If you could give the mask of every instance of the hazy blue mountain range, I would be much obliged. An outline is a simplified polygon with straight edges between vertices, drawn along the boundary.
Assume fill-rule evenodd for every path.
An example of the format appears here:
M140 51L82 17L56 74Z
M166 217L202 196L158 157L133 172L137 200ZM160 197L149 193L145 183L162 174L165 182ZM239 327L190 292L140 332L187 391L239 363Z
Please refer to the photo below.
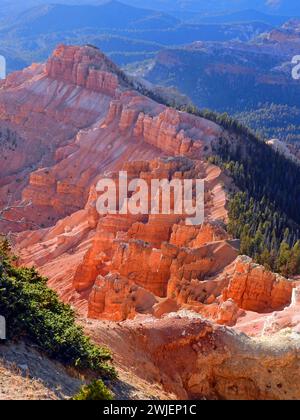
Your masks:
M270 14L274 14L286 16L300 16L300 4L298 0L124 0L123 2L129 5L141 8L164 11L172 13L200 12L207 15L214 15L222 13L228 13L244 11L250 9ZM50 0L27 0L26 2L22 0L2 0L0 7L0 16L6 16L23 11L32 7L51 4ZM71 5L99 5L107 2L109 0L56 0L52 3L58 4Z
M15 30L25 36L30 35L37 35L45 33L49 33L75 30L79 28L112 29L135 30L148 30L165 29L178 25L180 20L170 15L160 12L129 6L116 1L113 1L99 6L89 5L75 5L71 6L67 5L57 4L36 7L22 13L14 19L8 26L11 30Z
M300 4L298 0L143 0L143 7L152 8L159 10L170 11L175 10L192 11L196 12L199 11L208 14L239 11L251 8L265 13L280 14L287 16L300 15ZM138 6L141 4L141 0L124 0L128 4Z
M280 25L286 21L288 17L283 15L273 14L269 14L252 9L247 9L239 11L228 12L213 14L208 15L203 13L187 12L179 11L175 12L171 12L173 16L180 18L186 22L191 23L213 23L217 24L228 23L240 23L259 22L263 22L273 26L277 26Z
M58 43L79 44L93 44L101 49L120 65L138 62L154 58L159 51L166 47L172 47L187 44L196 41L220 41L239 40L246 41L261 33L269 30L275 25L260 21L249 21L246 25L240 22L220 23L209 22L194 24L187 23L167 13L129 6L116 1L112 1L99 5L47 5L37 6L22 12L2 21L0 25L0 54L7 56L9 71L18 69L33 61L38 62L45 60Z
M300 81L292 79L292 57L300 53L300 20L293 20L279 28L263 34L248 42L233 41L225 42L197 42L186 46L162 50L157 56L153 63L148 63L148 67L141 66L142 71L136 73L155 84L174 87L191 98L194 103L201 108L207 108L232 114L238 114L238 117L256 130L260 130L268 136L274 136L291 141L300 141L300 121L299 114Z
M0 8L0 53L7 58L8 71L20 69L34 62L44 61L58 44L92 44L98 47L118 64L125 67L135 74L144 76L153 83L170 87L174 86L192 99L198 106L233 113L256 129L263 129L268 135L273 132L280 137L280 127L286 122L289 126L286 136L293 140L300 138L300 125L298 109L299 84L290 79L290 67L282 64L290 62L292 54L300 54L300 44L294 40L280 43L266 38L263 34L268 34L292 17L300 16L300 1L244 0L122 0L122 2L101 0L57 0L52 4L46 0L32 0L26 1L1 1ZM278 32L279 36L287 36L296 29L287 27ZM270 108L267 104L275 104Z

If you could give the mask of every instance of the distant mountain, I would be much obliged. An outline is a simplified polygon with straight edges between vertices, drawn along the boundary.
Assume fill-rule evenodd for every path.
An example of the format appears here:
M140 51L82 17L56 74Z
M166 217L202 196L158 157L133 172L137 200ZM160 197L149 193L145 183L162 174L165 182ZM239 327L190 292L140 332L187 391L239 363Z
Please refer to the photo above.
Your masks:
M103 5L99 6L84 5L72 6L56 4L36 7L19 15L10 27L20 33L27 35L35 35L60 31L66 32L80 28L96 28L138 30L148 30L165 29L175 26L181 22L173 17L163 13L129 6L116 1L111 1Z
M148 66L142 76L146 78L153 83L169 86L174 86L190 97L195 104L202 108L209 108L220 112L239 113L243 122L248 121L252 127L270 135L282 136L286 139L295 140L300 140L299 130L300 124L299 112L300 82L292 78L292 57L300 53L300 21L293 20L279 28L266 33L249 42L197 42L184 47L163 50L158 55L152 66ZM277 105L269 108L265 103ZM247 112L252 112L248 119ZM254 118L258 113L260 118ZM286 118L288 114L292 118Z
M99 5L44 5L36 7L5 20L0 26L0 54L7 55L8 71L20 69L23 65L45 60L56 45L61 43L74 44L91 44L100 48L120 65L126 65L132 63L153 59L158 52L164 48L177 46L198 41L222 41L237 40L246 41L257 35L269 30L273 27L263 22L256 22L244 24L237 23L225 24L213 24L209 23L197 24L190 24L182 22L177 18L166 13L140 8L133 7L116 1L112 1Z
M227 12L227 13L244 10L251 8L265 13L280 14L287 16L300 16L300 4L298 0L143 0L143 7L152 8L159 10L169 11L176 10L202 12L209 14ZM140 0L125 0L126 4L139 5Z
M250 9L269 14L287 16L300 16L300 4L298 0L207 0L123 0L127 5L146 9L164 11L170 14L187 13L195 13L199 12L208 16L219 14L229 14L235 12L243 12ZM6 17L12 14L17 14L32 7L52 4L51 0L28 0L25 2L22 0L1 0L0 9L0 18L4 16ZM100 5L108 2L111 0L55 0L55 4L72 5Z
M256 10L250 9L239 11L228 13L224 13L212 14L207 16L202 13L184 12L179 11L171 13L175 16L181 17L181 19L193 24L200 23L216 23L220 24L229 23L240 23L259 22L263 22L270 25L278 26L284 23L288 18L285 16L267 14Z

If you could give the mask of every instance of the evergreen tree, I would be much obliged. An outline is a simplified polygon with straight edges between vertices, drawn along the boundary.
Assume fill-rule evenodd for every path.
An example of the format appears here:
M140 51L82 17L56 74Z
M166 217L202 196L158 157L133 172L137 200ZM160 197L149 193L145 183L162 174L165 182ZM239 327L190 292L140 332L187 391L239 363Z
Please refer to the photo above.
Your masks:
M289 276L290 272L290 271L291 249L287 242L283 241L280 246L279 253L276 265L277 265L277 270L285 276Z

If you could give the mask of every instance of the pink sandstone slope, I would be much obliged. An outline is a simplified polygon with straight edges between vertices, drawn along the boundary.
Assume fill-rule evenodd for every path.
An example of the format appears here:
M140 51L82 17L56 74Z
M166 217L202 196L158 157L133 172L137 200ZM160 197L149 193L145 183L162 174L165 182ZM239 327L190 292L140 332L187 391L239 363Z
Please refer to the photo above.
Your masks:
M239 242L227 234L227 194L235 187L223 170L206 162L213 142L228 134L223 128L207 120L162 105L138 92L128 78L96 48L59 46L45 65L36 65L10 76L0 84L0 125L10 133L7 144L0 143L0 203L4 207L9 197L13 206L20 207L4 215L11 220L0 223L0 231L11 232L21 264L37 267L65 302L69 302L76 310L87 331L95 340L103 342L113 349L117 363L126 366L143 380L160 382L166 391L173 393L179 398L267 399L299 398L299 384L296 374L299 370L299 282L281 277L255 264L247 257L238 255ZM143 178L149 185L154 178L171 180L200 178L205 180L205 221L199 226L190 226L185 223L186 215L112 215L100 216L96 209L97 192L95 186L101 176L117 180L120 169L126 170L130 178ZM281 334L285 334L284 344L280 347ZM14 147L8 143L14 139Z
M97 50L91 47L71 47L59 46L45 65L35 65L21 72L10 75L0 87L0 118L7 127L18 133L19 138L15 149L3 146L4 151L0 155L0 200L4 205L8 193L12 193L16 200L25 200L33 205L20 212L19 217L24 214L29 228L31 223L48 226L63 217L83 208L87 200L89 189L104 171L118 170L125 161L153 158L165 154L174 156L182 154L200 157L205 144L209 144L210 140L218 137L222 130L214 123L166 108L134 91L124 75L107 59Z

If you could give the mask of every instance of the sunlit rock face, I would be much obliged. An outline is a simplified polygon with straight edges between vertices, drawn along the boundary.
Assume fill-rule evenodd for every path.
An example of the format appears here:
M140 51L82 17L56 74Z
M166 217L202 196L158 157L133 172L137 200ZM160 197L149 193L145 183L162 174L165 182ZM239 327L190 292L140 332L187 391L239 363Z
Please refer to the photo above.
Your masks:
M223 292L223 296L224 300L231 298L243 309L261 313L282 309L291 303L293 289L295 286L294 282L288 280L281 276L272 273L263 267L253 263L250 258L244 257L240 257L236 264L234 273L227 288Z
M144 362L149 359L149 370L142 368L143 375L158 381L181 398L280 398L297 396L295 373L299 362L293 346L280 350L280 363L271 343L283 329L292 341L299 332L299 283L279 276L252 262L248 257L238 256L239 243L226 231L228 193L235 187L223 170L205 161L214 145L227 131L210 121L169 108L150 99L135 90L125 75L99 51L91 47L73 47L59 46L45 65L34 65L24 71L12 74L0 86L0 122L10 132L6 137L15 147L0 144L0 199L3 206L9 193L15 206L23 202L29 203L8 215L13 223L1 223L1 230L17 232L16 251L20 256L20 263L37 267L65 302L69 302L83 319L118 322L118 332L123 342L123 351L129 336ZM127 172L129 179L140 178L150 185L153 179L181 180L204 179L204 222L198 225L188 226L185 214L117 214L100 215L96 208L98 194L95 187L100 178L108 177L117 182L119 170ZM257 344L258 337L266 347ZM109 346L117 345L112 338ZM281 362L287 368L279 370Z
M59 46L45 65L33 65L24 71L11 74L1 85L0 94L0 118L6 129L10 129L12 133L7 142L14 142L14 147L1 143L0 170L2 181L0 187L0 200L4 204L8 193L13 195L16 200L24 199L32 202L32 206L23 211L29 229L34 224L49 226L63 217L83 208L87 200L89 189L105 171L118 169L126 161L142 159L151 159L161 155L189 155L200 158L208 149L211 140L218 138L222 130L215 123L167 108L136 92L124 74L97 49L90 47L75 47ZM23 229L16 224L13 228L17 230Z
M221 170L204 162L203 158L224 131L214 123L158 104L135 91L127 77L97 49L90 47L73 47L59 46L45 65L35 65L21 72L13 74L4 82L0 92L0 107L3 119L18 132L20 139L14 156L16 160L7 159L5 171L8 175L13 170L24 175L15 194L15 199L32 203L19 211L27 226L12 226L18 230L30 227L35 232L19 234L19 247L24 263L37 265L50 279L50 283L72 302L80 302L80 308L92 317L113 319L115 315L109 315L111 305L98 303L112 300L112 282L104 279L113 274L122 279L122 293L128 297L133 286L148 292L154 296L140 313L165 313L166 308L185 307L221 323L233 325L244 311L262 313L282 309L290 304L294 284L272 274L246 260L236 259L238 246L226 232L226 188L232 184ZM143 178L149 185L152 179L180 179L205 178L205 223L200 226L188 226L182 216L151 215L147 216L115 215L100 217L95 208L97 197L95 185L104 172L117 180L119 169L126 170L130 178ZM131 317L144 305L133 305L134 309L115 311L117 319ZM17 175L5 177L1 189L3 197ZM28 167L27 147L32 147L33 153L30 158L34 163L32 168ZM38 226L49 228L37 230L32 227L31 220ZM50 136L57 129L58 135ZM18 106L12 106L17 100Z

